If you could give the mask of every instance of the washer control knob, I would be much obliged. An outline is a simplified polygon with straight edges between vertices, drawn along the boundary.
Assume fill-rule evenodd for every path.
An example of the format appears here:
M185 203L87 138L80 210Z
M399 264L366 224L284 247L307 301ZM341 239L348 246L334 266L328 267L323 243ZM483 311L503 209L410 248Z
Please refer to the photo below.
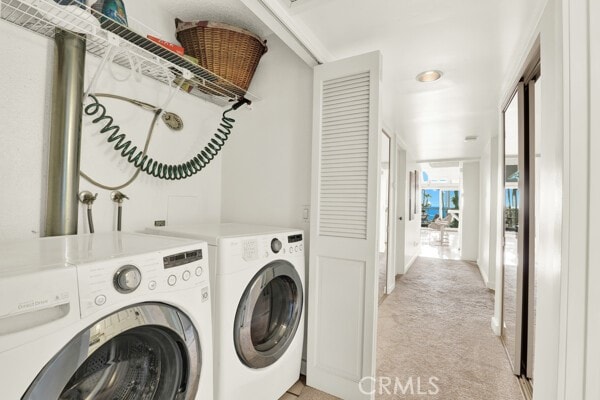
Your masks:
M198 277L202 275L203 271L202 267L197 267L195 271L196 276L198 276Z
M177 281L177 277L174 275L170 275L167 280L167 282L170 286L174 286L175 285Z
M282 248L282 244L280 240L276 238L274 238L271 242L271 250L275 253L277 254Z
M184 271L182 275L182 279L185 281L188 281L190 279L191 275L191 273L187 270L185 271Z
M136 266L132 265L124 265L118 269L114 276L113 282L116 290L121 293L130 293L136 290L139 286L142 278L140 270Z

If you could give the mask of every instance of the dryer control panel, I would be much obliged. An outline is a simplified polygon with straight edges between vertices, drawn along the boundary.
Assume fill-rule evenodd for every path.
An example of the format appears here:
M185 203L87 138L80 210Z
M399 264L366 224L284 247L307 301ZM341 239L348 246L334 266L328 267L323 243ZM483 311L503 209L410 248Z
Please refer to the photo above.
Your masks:
M161 297L157 293L172 291L176 291L198 287L198 294L202 302L209 301L209 286L208 261L204 256L207 252L206 244L201 248L193 248L170 252L160 252L132 257L118 258L90 263L77 266L78 281L79 285L81 315L84 317L106 307L123 302L129 304L136 301L159 301Z
M233 237L220 239L217 251L218 267L216 268L216 275L224 275L255 267L258 264L262 264L279 259L288 260L293 260L298 263L303 263L304 253L304 240L302 231L291 231L289 232L276 232L271 234L267 234L251 236Z

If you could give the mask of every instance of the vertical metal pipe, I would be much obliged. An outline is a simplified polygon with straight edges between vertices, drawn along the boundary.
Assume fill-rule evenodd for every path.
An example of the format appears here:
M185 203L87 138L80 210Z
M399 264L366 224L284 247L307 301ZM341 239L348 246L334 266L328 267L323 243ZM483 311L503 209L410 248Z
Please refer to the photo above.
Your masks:
M84 72L86 43L85 36L56 28L55 36L55 57L52 102L52 116L49 146L48 180L45 231L45 236L55 236L73 234L77 234L80 157L80 145L83 105L84 81Z

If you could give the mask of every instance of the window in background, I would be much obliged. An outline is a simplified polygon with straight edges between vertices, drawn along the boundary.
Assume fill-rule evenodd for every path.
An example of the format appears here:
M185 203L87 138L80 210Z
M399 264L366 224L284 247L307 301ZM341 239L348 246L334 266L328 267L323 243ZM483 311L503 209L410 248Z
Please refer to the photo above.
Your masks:
M428 226L434 219L440 215L440 189L423 189L421 199L422 202L421 207L421 226L424 227Z

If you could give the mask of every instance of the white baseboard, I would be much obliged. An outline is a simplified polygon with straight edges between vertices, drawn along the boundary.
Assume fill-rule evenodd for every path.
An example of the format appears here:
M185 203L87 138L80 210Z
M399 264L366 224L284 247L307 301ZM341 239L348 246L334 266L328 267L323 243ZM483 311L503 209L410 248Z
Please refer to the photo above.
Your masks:
M489 282L489 278L486 272L482 269L480 265L478 263L478 268L483 280L486 287L490 287L488 286Z
M492 317L491 322L491 328L493 332L496 336L501 336L501 329L500 324L496 317Z
M418 257L419 256L419 252L417 252L405 266L404 274L405 272L405 275L412 266Z

